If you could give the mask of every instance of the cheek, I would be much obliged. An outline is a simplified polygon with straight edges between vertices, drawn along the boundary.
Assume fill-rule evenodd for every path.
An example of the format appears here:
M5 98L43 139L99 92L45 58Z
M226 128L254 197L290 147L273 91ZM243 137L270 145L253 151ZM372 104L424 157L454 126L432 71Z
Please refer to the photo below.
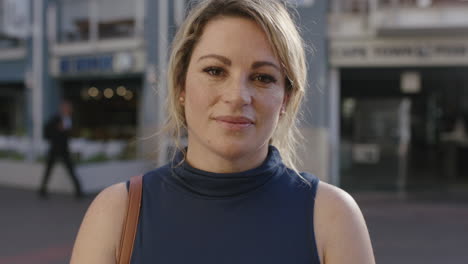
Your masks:
M203 81L196 77L192 76L188 76L187 81L185 87L185 106L186 118L189 119L193 116L193 119L201 118L198 115L199 113L204 111L209 106L212 95L209 94Z
M272 118L276 118L276 115L279 114L280 110L282 106L284 97L284 93L280 91L275 91L275 92L265 95L261 96L265 99L263 100L263 105L262 109L266 112L264 113L268 115Z

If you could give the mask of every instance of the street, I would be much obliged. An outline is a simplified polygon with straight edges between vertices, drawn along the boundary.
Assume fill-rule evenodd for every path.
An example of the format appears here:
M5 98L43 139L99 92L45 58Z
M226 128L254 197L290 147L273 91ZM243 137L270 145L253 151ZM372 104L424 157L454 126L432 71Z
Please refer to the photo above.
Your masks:
M468 253L466 249L468 242L468 198L467 194L427 193L410 194L403 198L399 198L395 193L351 193L360 206L367 222L376 258L376 263L383 264L413 264L468 263ZM36 193L31 191L0 187L0 206L2 213L0 220L0 264L63 264L68 263L74 240L82 218L93 197L80 200L75 200L72 196L56 194L52 194L48 200L38 200Z

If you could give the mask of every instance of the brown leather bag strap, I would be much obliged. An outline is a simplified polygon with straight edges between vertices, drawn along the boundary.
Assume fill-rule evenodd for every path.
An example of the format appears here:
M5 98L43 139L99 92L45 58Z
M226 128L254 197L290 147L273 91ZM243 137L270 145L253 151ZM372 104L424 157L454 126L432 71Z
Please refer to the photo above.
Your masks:
M140 176L135 176L130 179L130 184L128 197L129 197L127 212L122 229L122 233L120 245L120 254L118 262L120 264L129 264L131 259L134 244L137 228L138 222L141 203L142 189L142 181L143 175L138 175Z

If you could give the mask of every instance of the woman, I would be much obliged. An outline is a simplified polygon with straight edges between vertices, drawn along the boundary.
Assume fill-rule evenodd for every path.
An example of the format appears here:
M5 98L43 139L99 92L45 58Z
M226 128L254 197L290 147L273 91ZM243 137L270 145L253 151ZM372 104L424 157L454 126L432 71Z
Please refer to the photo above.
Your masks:
M168 75L169 97L169 126L176 139L186 130L188 137L188 147L181 149L170 163L144 175L142 205L131 263L349 263L375 263L367 229L360 210L352 198L342 190L322 182L308 173L297 173L294 166L294 145L298 135L295 120L306 85L306 68L303 44L295 25L283 4L272 0L208 0L197 3L177 33L172 50ZM106 188L90 206L81 226L72 255L72 263L115 263L119 250L120 234L128 200L125 182Z

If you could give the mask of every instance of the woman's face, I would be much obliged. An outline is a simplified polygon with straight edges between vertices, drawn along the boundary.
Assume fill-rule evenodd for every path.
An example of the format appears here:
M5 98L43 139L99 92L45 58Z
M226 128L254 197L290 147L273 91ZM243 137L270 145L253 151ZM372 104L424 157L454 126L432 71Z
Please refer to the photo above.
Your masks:
M202 35L192 54L188 68L183 93L188 131L188 148L199 153L214 154L227 160L256 155L255 153L266 153L268 143L277 125L282 107L285 103L285 77L279 61L274 54L266 36L261 27L251 20L237 17L220 17L209 22L205 27Z

